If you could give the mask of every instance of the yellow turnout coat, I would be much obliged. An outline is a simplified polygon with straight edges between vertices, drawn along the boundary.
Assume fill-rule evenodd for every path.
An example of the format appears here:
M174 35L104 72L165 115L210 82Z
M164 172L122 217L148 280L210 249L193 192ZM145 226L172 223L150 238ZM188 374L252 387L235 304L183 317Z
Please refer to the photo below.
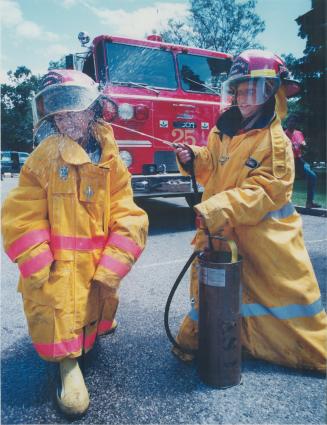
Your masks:
M216 234L224 226L229 238L235 240L243 257L242 343L253 356L273 362L294 367L326 371L327 317L321 303L320 292L303 239L301 218L290 202L294 177L294 163L291 145L283 131L279 119L275 118L267 127L253 130L230 137L219 132L216 127L210 133L207 147L192 147L195 156L194 165L196 180L205 187L201 204L195 205L195 210L202 215L211 234ZM198 279L195 260L191 274L191 298L195 298L195 306L183 320L177 339L180 344L189 348L197 348ZM207 244L207 238L202 229L198 230L195 239L196 249L203 249Z
M118 303L117 289L122 278L127 274L142 251L146 241L148 222L146 213L134 204L129 172L120 158L111 126L99 120L93 127L93 132L102 149L99 165L92 164L86 152L75 142L67 137L55 135L49 137L32 153L21 171L18 187L11 191L3 206L2 217L2 227L5 250L12 260L18 263L20 274L18 289L22 294L29 330L34 346L41 357L48 360L59 360L65 357L78 357L83 350L88 351L93 345L97 335L105 334L111 330Z

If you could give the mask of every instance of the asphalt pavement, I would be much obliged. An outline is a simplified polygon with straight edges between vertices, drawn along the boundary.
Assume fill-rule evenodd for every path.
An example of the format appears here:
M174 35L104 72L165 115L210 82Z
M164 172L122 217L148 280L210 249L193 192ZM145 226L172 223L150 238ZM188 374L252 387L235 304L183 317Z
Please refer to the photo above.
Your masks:
M121 300L117 318L119 324L116 333L98 340L94 349L85 358L85 378L91 397L90 409L84 417L74 422L80 424L326 424L326 379L317 373L296 370L253 359L242 360L242 384L225 390L214 389L203 384L199 378L195 365L184 365L170 353L170 345L164 330L163 317L166 300L173 283L192 251L190 243L194 234L193 218L185 201L181 199L165 200L160 198L141 202L150 217L150 234L146 249L133 269L123 281L120 292ZM47 363L40 359L34 351L29 339L20 296L16 291L18 273L16 265L11 263L2 250L1 339L2 358L1 377L1 424L66 424L70 422L57 411L54 399L57 369L55 364ZM327 239L326 218L304 215L303 219L306 244L315 269L322 293L323 302L326 308L326 255ZM188 311L188 278L182 281L172 305L170 319L172 329L176 331L184 313ZM2 198L17 183L17 179L5 178L2 184Z

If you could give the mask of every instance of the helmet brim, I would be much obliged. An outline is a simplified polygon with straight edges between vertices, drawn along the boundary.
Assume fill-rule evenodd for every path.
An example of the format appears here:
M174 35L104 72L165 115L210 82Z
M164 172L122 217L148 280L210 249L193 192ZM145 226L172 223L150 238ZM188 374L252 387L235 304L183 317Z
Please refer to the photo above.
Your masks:
M284 86L285 94L287 98L291 98L300 95L300 94L302 90L301 84L298 81L289 79L282 79L282 85Z
M45 119L58 113L67 112L79 112L88 109L98 98L100 94L96 86L91 88L74 84L59 84L55 85L50 85L36 95L32 101L34 127L38 125Z

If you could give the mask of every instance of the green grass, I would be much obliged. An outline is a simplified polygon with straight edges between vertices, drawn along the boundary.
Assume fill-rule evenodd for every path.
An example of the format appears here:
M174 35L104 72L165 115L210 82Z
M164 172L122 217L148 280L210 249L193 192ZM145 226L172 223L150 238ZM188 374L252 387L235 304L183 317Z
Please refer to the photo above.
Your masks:
M307 183L305 179L300 179L296 178L294 184L292 202L296 205L301 206L305 206L306 202L307 187ZM317 173L318 176L315 196L313 200L322 206L322 208L327 208L326 183L326 173Z

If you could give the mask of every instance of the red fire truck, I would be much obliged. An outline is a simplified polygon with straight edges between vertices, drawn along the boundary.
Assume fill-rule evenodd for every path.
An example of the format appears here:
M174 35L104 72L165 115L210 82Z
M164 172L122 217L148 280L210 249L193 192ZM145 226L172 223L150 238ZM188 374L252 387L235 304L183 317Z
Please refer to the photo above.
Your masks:
M192 190L190 179L179 174L173 149L161 141L166 141L201 145L206 145L209 131L218 118L220 103L220 85L226 78L231 65L232 57L228 54L197 48L171 44L163 42L160 36L154 34L143 40L104 35L96 37L87 53L83 55L82 71L89 75L103 87L103 92L118 104L118 116L114 123L115 137L119 146L121 156L132 175L132 184L135 197L184 196L190 202ZM66 58L67 67L72 67L74 62L71 55ZM82 42L84 33L80 33L79 38Z

